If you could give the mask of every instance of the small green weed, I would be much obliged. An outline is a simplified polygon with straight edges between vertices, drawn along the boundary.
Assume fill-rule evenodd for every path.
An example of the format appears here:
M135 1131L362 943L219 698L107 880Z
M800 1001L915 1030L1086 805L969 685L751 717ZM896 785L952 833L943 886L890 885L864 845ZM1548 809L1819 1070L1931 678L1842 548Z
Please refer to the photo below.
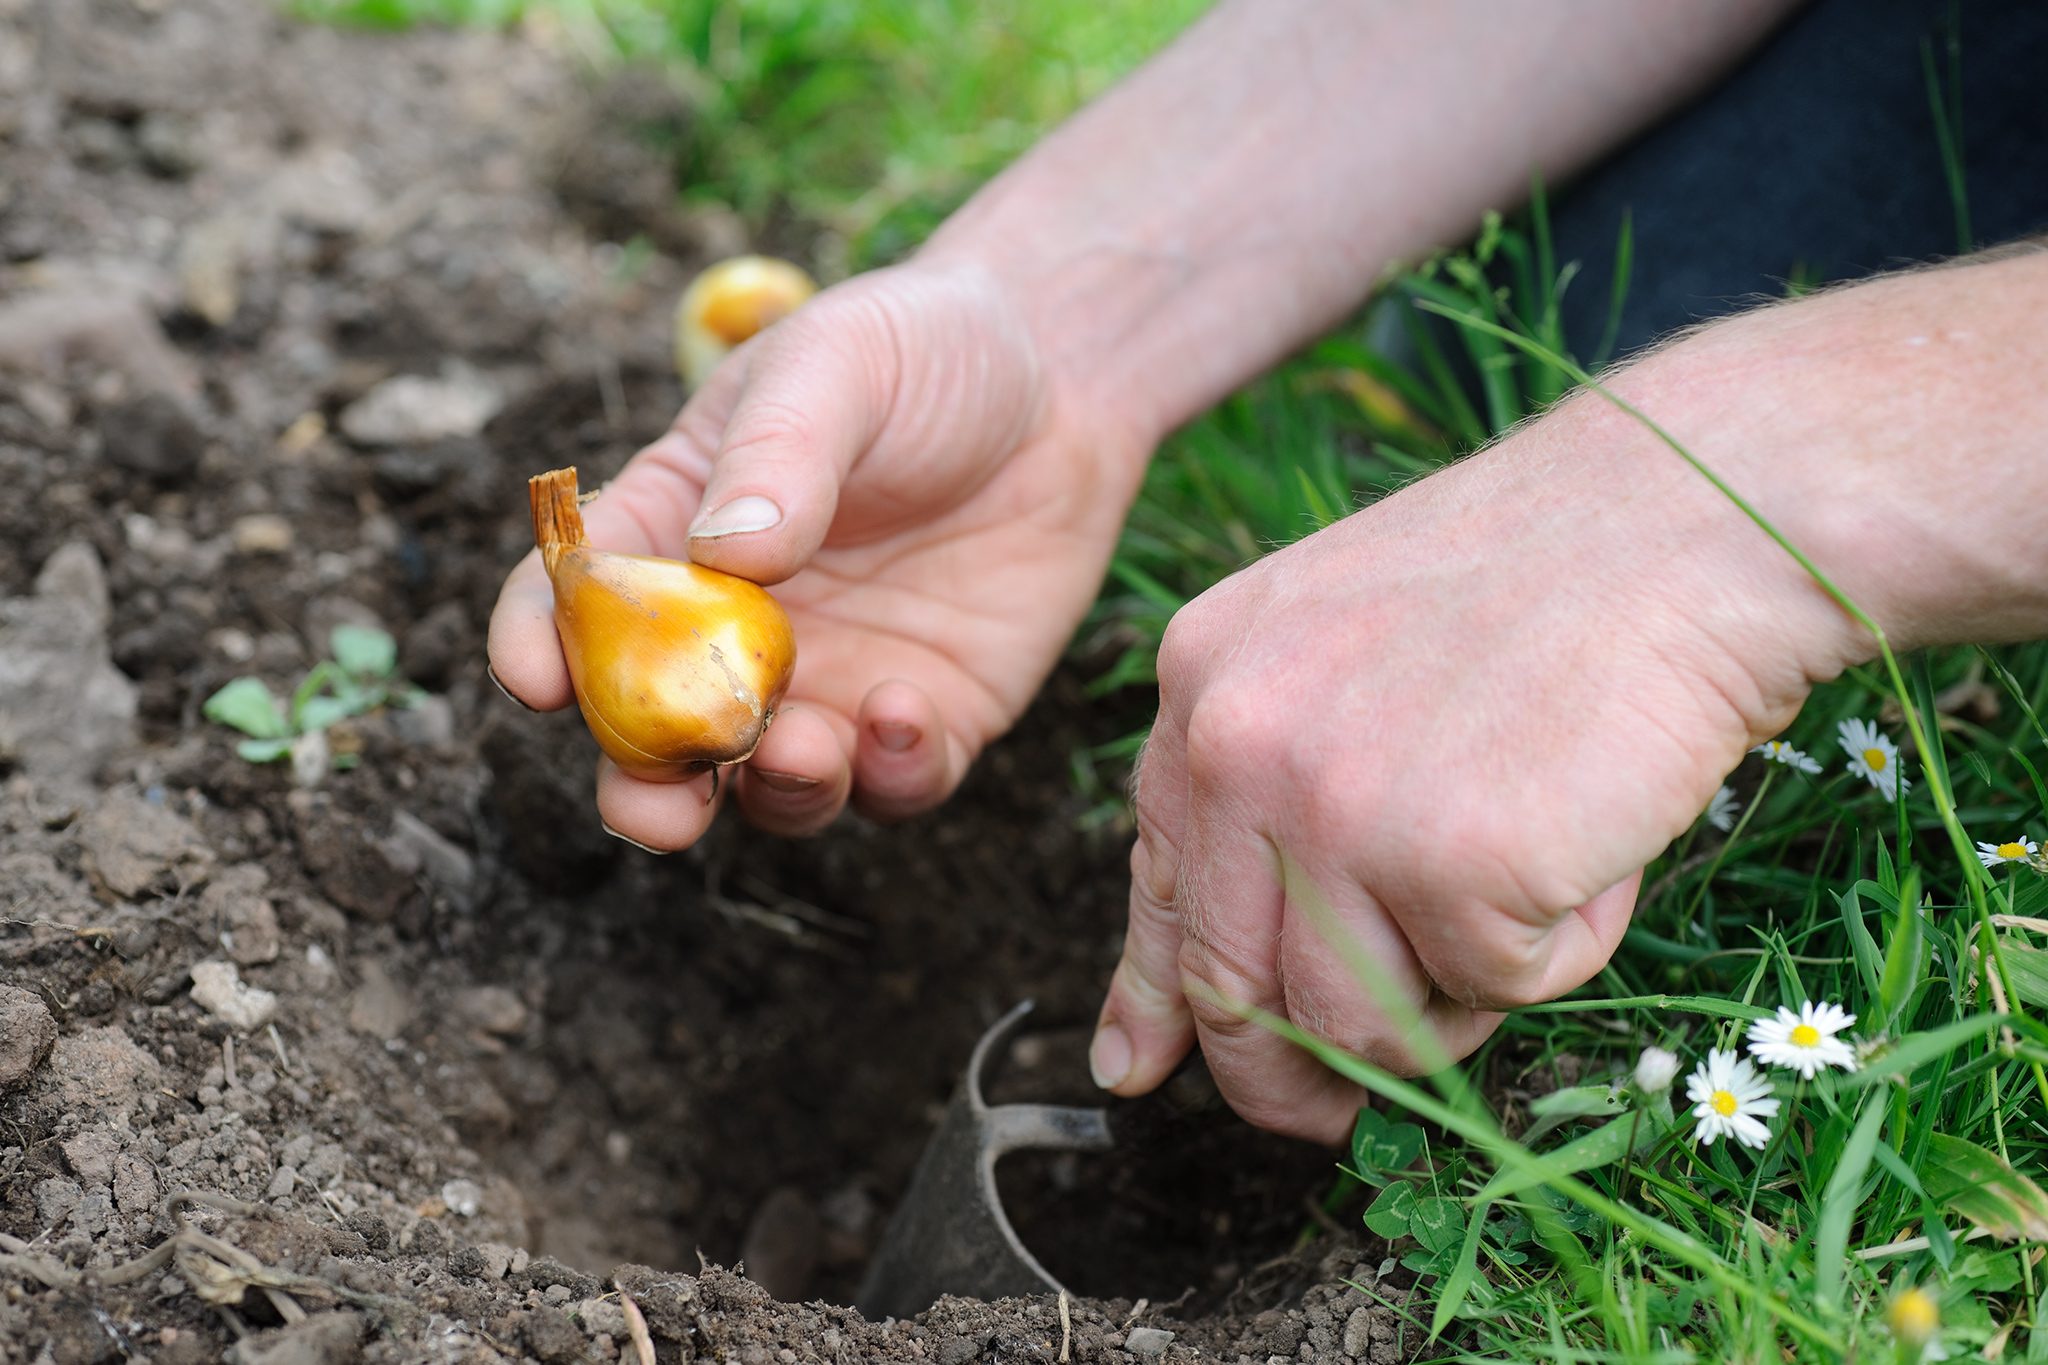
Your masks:
M316 663L283 704L258 677L235 678L208 697L201 710L208 719L244 734L235 751L249 762L263 763L292 758L295 764L314 760L316 771L343 770L356 764L354 752L333 751L323 742L308 746L307 738L322 735L336 723L389 706L410 707L425 695L397 674L396 643L390 635L375 628L343 624L335 627L330 636L331 657Z

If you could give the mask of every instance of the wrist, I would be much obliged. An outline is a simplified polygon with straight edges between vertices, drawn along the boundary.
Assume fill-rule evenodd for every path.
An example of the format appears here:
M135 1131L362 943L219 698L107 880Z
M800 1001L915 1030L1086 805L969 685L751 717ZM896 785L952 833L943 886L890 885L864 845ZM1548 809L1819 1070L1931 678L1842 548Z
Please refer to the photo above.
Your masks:
M1900 650L1935 644L2026 639L2048 634L2048 545L2037 495L2048 402L2039 385L2039 317L2048 304L2048 254L2029 253L1901 274L1747 314L1697 334L1641 367L1646 411L1667 407L1699 434L1689 447L1749 499ZM1876 656L1877 639L1847 612L1837 612L1846 629L1828 633L1837 668ZM1788 554L1777 559L1803 575ZM1682 441L1688 430L1666 423Z

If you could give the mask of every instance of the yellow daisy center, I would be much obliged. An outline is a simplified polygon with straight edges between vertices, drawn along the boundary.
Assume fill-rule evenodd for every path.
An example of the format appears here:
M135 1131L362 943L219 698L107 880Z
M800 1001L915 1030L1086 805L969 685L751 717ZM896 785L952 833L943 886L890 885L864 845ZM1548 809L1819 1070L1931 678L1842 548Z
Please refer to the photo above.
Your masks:
M1738 1111L1738 1100L1729 1090L1716 1090L1710 1096L1709 1103L1712 1109L1721 1117L1733 1117Z
M2026 856L2027 851L2024 845L2018 842L2006 842L1998 846L1996 851L1998 856L2005 859L2019 859Z
M1888 757L1882 749L1872 747L1864 750L1862 757L1867 766L1874 772L1882 772L1888 764Z
M1790 1031L1789 1038L1790 1042L1799 1047L1810 1048L1817 1046L1822 1040L1820 1032L1813 1025L1802 1023L1797 1025Z

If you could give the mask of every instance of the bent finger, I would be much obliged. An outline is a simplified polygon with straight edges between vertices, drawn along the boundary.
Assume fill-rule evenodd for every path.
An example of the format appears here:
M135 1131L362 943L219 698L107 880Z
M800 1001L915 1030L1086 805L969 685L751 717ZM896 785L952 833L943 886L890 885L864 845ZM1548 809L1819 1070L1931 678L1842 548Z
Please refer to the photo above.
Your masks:
M599 760L595 800L606 831L653 854L671 853L695 844L710 827L723 794L724 778L720 775L718 797L714 798L712 774L706 773L681 783L648 782L626 775L607 758Z
M787 836L810 835L828 826L847 803L853 774L848 759L852 731L843 718L822 708L786 703L778 712L752 759L736 771L735 792L741 810L752 823L771 833Z
M854 762L854 804L863 814L878 820L899 820L932 808L951 795L965 775L971 758L964 743L944 723L937 706L923 689L904 679L889 679L869 690L860 706Z

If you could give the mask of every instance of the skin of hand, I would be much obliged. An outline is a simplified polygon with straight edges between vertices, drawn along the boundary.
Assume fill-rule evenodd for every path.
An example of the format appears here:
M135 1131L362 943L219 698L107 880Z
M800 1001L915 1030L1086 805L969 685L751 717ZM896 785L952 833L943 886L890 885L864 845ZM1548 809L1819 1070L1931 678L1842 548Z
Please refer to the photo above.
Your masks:
M731 785L746 815L769 830L800 835L824 826L849 802L884 819L924 810L950 794L984 744L1007 728L1041 684L1092 599L1137 484L1150 436L1070 399L1003 292L969 264L910 264L861 277L828 291L735 353L690 401L667 434L637 455L585 511L592 542L605 548L688 559L775 587L800 642L793 686L757 752ZM509 575L490 623L492 673L514 698L541 711L573 702L553 618L552 591L535 553ZM678 785L637 781L600 760L597 805L609 830L654 852L692 844L712 820L708 775Z
M1503 1009L1558 997L1599 972L1626 928L1643 866L1693 822L1748 748L1783 731L1814 684L1876 654L1875 641L1787 554L1649 431L1595 395L1582 394L1490 449L1264 559L1192 602L1174 618L1160 656L1161 713L1140 769L1129 932L1090 1054L1099 1085L1132 1095L1157 1085L1198 1037L1223 1094L1255 1124L1332 1142L1349 1132L1362 1095L1236 1007L1255 1005L1382 1066L1411 1074L1426 1055L1464 1056L1493 1032ZM2048 405L2037 379L2048 353L2037 319L2048 300L2048 253L1916 273L1765 310L1704 330L1611 381L1750 499L1886 630L1896 647L2048 634L2048 558L2039 499L2000 493L2037 483ZM1338 949L1339 936L1355 945L1383 982L1369 985Z
M777 587L796 628L799 659L789 700L732 787L744 812L767 829L794 834L820 829L849 801L880 818L917 813L950 793L977 752L1021 712L1091 600L1149 453L1159 437L1352 306L1389 260L1463 233L1485 207L1514 198L1533 164L1553 174L1579 163L1706 80L1786 10L1789 0L1586 0L1570 25L1528 6L1507 23L1491 0L1365 5L1352 0L1227 0L1164 53L976 195L911 263L831 289L727 360L661 439L639 454L585 514L595 545L691 559ZM488 656L499 684L527 706L555 710L571 700L539 560L529 555L509 577L492 619ZM598 808L611 831L655 852L685 847L709 827L708 776L680 786L642 783L600 764ZM1431 136L1358 139L1357 128L1428 127Z

